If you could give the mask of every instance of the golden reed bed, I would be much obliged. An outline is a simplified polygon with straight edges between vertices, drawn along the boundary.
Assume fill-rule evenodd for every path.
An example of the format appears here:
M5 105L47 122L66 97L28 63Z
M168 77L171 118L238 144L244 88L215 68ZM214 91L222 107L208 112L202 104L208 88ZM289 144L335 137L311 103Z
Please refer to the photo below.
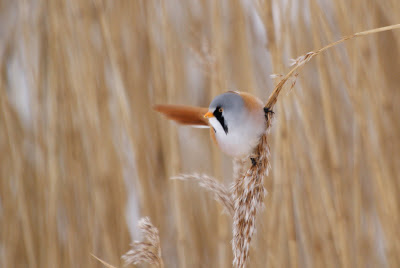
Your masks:
M161 119L150 110L153 103L184 103L207 105L211 97L228 89L246 90L266 99L274 89L270 74L285 74L289 69L289 60L354 32L398 23L400 8L398 1L347 1L323 2L310 0L287 4L275 1L186 2L162 1L6 1L1 4L0 155L0 267L97 267L101 265L91 254L117 266L122 266L121 255L127 251L139 216L148 216L159 230L164 267L231 267L233 258L231 251L231 220L215 202L193 184L167 179L172 176L195 171L212 175L226 184L232 182L232 165L210 143L206 133L196 130L180 128ZM263 182L269 193L264 200L265 208L257 218L257 233L253 237L248 267L397 267L400 263L400 209L400 142L399 71L400 59L400 36L396 30L352 40L311 61L303 68L291 93L281 95L275 109L275 121L269 134L271 171Z

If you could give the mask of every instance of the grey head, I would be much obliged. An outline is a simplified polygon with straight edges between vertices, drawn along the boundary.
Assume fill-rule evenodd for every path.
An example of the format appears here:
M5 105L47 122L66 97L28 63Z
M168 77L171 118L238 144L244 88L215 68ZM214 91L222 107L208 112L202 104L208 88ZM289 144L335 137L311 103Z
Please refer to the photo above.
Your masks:
M226 92L214 98L212 102L210 103L209 110L219 122L227 135L229 130L229 129L234 123L236 121L240 120L244 116L243 112L244 104L242 97L238 93L234 92Z

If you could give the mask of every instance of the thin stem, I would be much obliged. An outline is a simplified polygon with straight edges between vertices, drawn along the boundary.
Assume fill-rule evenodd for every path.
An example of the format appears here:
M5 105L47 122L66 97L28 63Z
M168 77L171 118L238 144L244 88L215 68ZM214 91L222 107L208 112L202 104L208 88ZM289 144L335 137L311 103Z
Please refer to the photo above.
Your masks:
M264 107L272 109L276 103L278 96L286 82L296 73L299 68L309 61L313 57L328 49L346 41L357 37L391 30L398 29L400 28L400 24L392 25L373 29L361 32L358 32L352 35L346 36L338 40L323 47L318 50L309 52L298 58L295 65L284 77L275 87L268 100Z

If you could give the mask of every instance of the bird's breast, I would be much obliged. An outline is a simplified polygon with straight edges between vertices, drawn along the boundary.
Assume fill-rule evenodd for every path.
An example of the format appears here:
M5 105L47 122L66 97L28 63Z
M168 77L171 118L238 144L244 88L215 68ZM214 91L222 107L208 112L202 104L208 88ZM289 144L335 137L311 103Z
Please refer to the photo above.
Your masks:
M233 157L237 157L244 156L250 154L258 143L260 137L263 132L263 127L261 126L258 128L254 128L254 126L248 127L250 126L230 127L228 125L228 132L226 133L223 128L218 121L214 118L210 118L210 123L213 128L216 142L222 151L228 155Z

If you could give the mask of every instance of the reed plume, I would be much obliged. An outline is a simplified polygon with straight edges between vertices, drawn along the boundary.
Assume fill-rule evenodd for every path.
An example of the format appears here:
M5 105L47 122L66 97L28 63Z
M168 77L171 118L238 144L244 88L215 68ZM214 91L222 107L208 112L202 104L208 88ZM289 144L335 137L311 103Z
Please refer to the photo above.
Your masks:
M162 268L164 266L161 254L161 249L159 236L158 229L152 225L152 224L147 216L139 221L138 226L141 231L143 235L143 241L136 241L131 244L132 249L122 256L122 258L126 264L132 264L147 263L155 265Z
M246 260L248 259L251 239L255 230L255 224L257 212L262 208L264 198L267 192L263 184L263 177L267 175L269 166L268 155L269 157L269 149L267 141L267 136L265 133L262 137L260 142L256 149L252 166L246 173L244 177L238 177L232 187L232 194L234 201L233 234L232 249L233 249L234 257L233 263L234 267L245 267Z
M220 203L228 213L232 216L234 215L234 203L229 190L222 184L214 178L204 174L199 174L196 173L192 174L182 174L171 178L171 179L188 180L194 180L198 182L200 186L204 188L210 192L214 195L214 199Z

